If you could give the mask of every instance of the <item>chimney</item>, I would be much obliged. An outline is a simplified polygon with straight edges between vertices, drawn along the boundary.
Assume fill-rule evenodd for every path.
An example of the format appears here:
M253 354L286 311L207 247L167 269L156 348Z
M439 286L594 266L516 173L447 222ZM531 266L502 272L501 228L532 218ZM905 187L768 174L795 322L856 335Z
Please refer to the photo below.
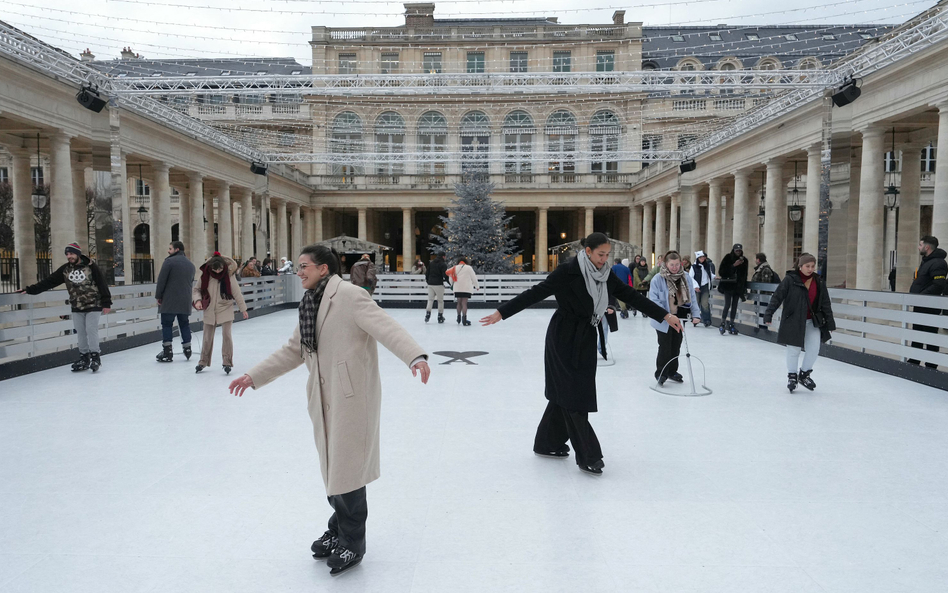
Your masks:
M623 25L624 23L625 10L616 10L613 15L613 21L614 25Z
M82 62L91 62L95 60L95 56L92 54L88 48L86 48L85 51L80 54L80 58Z
M406 22L406 27L432 27L434 22L434 18L435 3L404 3L405 10Z
M130 47L126 47L122 49L121 55L121 59L129 60L130 59L134 59L139 56L134 53Z

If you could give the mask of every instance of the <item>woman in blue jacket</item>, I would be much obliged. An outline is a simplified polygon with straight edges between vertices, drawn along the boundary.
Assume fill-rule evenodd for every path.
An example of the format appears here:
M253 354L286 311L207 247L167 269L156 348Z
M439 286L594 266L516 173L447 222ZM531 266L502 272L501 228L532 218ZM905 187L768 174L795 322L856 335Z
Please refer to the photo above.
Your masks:
M675 251L669 251L665 255L658 274L652 280L649 290L649 300L684 320L690 312L692 322L696 326L700 321L701 311L696 299L693 279L683 268L680 255ZM657 355L655 376L661 386L669 379L679 383L683 382L683 377L678 371L678 358L682 341L682 332L670 331L667 322L659 322L653 319L649 322L656 331L659 346Z

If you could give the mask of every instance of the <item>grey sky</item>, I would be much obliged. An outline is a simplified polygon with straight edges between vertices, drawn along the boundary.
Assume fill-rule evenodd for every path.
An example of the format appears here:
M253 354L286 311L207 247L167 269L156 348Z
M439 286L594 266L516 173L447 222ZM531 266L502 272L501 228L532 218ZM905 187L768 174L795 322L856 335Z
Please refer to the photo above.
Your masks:
M104 0L94 3L78 3L73 0L0 0L0 18L74 55L89 47L98 59L116 58L126 45L148 58L268 56L294 57L304 64L310 65L310 26L321 25L333 27L396 26L404 23L402 3L353 0L342 2L322 2L309 0ZM615 9L626 9L626 21L654 25L704 25L724 23L733 25L814 24L820 23L861 24L901 23L937 3L933 0L823 0L786 0L778 3L762 0L695 0L688 2L661 0L641 0L626 5L617 0L552 0L545 2L532 0L481 1L477 0L436 1L436 18L540 17L557 15L560 23L610 23Z

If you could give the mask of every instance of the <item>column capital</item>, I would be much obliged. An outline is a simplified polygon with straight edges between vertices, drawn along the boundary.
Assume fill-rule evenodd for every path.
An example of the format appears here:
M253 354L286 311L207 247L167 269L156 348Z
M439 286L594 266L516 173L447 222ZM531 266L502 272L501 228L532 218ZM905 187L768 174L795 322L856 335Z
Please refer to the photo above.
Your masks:
M190 183L196 183L203 182L204 176L201 172L187 172L187 176Z
M77 136L75 134L71 134L63 130L56 130L48 135L51 142L62 142L67 143L73 138Z
M152 169L155 173L168 173L170 170L170 165L162 161L151 161L150 165Z
M730 174L736 179L742 177L745 179L749 179L752 174L754 173L754 169L751 167L747 167L749 168L744 168L735 170Z
M854 130L861 134L864 139L868 137L880 137L884 135L886 128L880 125L876 124L872 124Z
M220 190L230 190L231 186L230 182L223 180L219 180L217 183L219 191Z
M765 161L765 164L768 170L769 169L778 167L782 167L786 162L786 157L775 157Z
M722 179L718 178L715 178L708 181L709 188L720 189L722 185Z
M820 155L822 152L822 142L815 142L807 147L806 151L807 151L808 156L815 154Z

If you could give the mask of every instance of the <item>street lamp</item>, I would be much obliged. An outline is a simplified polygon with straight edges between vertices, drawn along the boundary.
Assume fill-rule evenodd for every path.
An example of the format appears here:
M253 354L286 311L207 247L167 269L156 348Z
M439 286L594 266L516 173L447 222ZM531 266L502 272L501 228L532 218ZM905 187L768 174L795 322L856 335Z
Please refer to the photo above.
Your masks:
M763 227L765 223L765 201L766 189L765 185L764 172L761 172L761 189L759 201L758 217L759 227Z
M794 162L794 186L792 192L791 203L788 209L789 218L793 222L798 222L802 217L802 208L799 204L799 191L797 186L798 180L797 162Z
M47 197L43 189L42 184L34 184L31 199L33 207L37 209L41 209L44 208L47 202ZM37 132L37 170L41 169L40 142L40 136Z
M884 200L885 206L892 210L896 208L897 203L900 192L894 183L894 179L890 175L890 183L884 193ZM892 148L891 153L893 163L895 160L895 129L893 126L892 131Z

